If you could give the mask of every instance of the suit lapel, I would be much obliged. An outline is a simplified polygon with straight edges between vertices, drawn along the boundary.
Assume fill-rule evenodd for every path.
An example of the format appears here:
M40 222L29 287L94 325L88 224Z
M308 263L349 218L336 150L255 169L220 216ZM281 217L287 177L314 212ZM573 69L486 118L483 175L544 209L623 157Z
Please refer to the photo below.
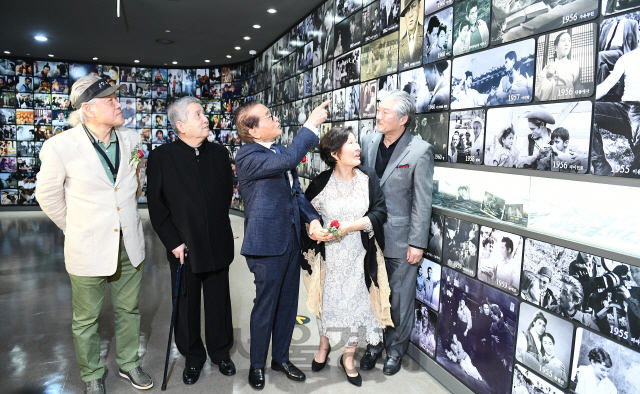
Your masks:
M119 132L118 129L115 129L120 149L120 164L117 170L118 175L116 179L115 186L117 187L123 177L127 167L131 159L131 153L129 147L129 139L126 134Z
M111 185L111 181L109 179L94 147L91 143L82 126L78 126L76 138L76 143L75 148L78 154L99 177L110 185Z
M373 168L375 168L377 153L379 144L382 137L382 133L376 133L371 140L370 145L366 148L368 149L367 160L366 166Z
M386 181L390 175L395 169L399 163L409 151L409 149L405 149L409 146L412 139L412 135L407 130L398 142L398 144L394 150L392 155L380 181L381 187Z

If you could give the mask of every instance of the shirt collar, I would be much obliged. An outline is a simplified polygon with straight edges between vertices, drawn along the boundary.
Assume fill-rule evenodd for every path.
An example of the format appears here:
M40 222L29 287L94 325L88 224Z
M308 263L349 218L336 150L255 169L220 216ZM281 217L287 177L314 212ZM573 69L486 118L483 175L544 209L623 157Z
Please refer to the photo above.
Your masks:
M104 142L93 135L93 134L94 133L90 131L91 133L99 144L100 144L106 148L110 148L108 147L113 143L117 141L117 136L114 128L111 131L110 138L108 144L105 145Z
M256 143L270 150L271 150L271 146L276 142L263 142L253 141Z
M384 143L384 134L382 137L380 141L380 146L386 148L384 149L388 149L395 148L400 140L402 139L404 135L407 131L405 127L405 130L398 139L391 144L387 147Z

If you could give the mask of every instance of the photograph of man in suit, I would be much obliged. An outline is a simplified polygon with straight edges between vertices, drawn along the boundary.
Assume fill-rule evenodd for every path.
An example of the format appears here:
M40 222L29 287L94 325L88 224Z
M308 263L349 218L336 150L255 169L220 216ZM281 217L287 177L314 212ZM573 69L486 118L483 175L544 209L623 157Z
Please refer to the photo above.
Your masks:
M208 142L209 122L199 100L191 95L179 99L168 108L168 116L178 135L176 141L159 146L150 153L147 165L147 196L151 224L165 247L171 273L171 282L174 294L178 264L183 264L180 287L187 289L178 295L175 322L175 344L186 360L182 378L185 384L195 384L208 355L212 362L218 365L221 373L228 376L234 375L236 370L229 353L234 341L229 284L229 267L234 257L233 236L228 213L233 191L233 175L228 151L221 145ZM204 295L205 328L206 350L201 338L201 294Z
M236 168L240 189L245 205L244 239L241 252L255 278L256 295L250 321L251 333L249 383L253 388L262 389L265 385L264 370L270 342L273 338L271 369L285 373L290 380L305 381L306 375L289 361L289 351L297 310L300 270L300 236L305 223L309 223L309 231L322 228L318 213L306 199L301 189L296 169L301 160L318 142L319 127L327 118L326 101L315 109L287 148L274 142L282 133L278 118L272 115L269 109L256 101L250 101L239 107L235 114L239 136L245 144L238 151L236 157Z
M400 0L381 0L380 7L381 10L380 15L380 27L382 30L382 35L387 33L395 30L398 28L400 17L399 8L400 4Z
M423 25L422 0L401 0L402 8L400 23L400 41L399 58L400 70L412 67L421 63L422 59L423 29Z
M623 55L630 52L638 47L638 40L640 37L638 23L635 19L626 18L626 15L619 15L614 18L607 19L602 23L599 41L597 80L598 84L602 83L609 75L612 71L618 59Z
M129 380L136 389L150 389L154 381L141 369L138 351L140 344L140 317L138 299L145 256L144 237L137 202L140 189L137 165L130 165L130 158L140 138L137 131L119 127L125 122L115 93L125 85L111 86L108 81L97 76L84 76L74 83L70 97L75 110L70 116L71 129L59 134L45 142L40 153L42 164L38 174L37 195L41 208L65 234L65 265L71 280L73 307L72 329L77 360L82 379L86 384L86 392L90 394L105 393L103 377L106 370L101 357L101 345L97 319L104 303L105 285L109 285L115 320L116 358L120 376Z
M376 133L363 136L361 157L364 166L375 168L385 195L388 214L388 219L385 225L385 248L384 253L391 292L391 316L395 327L386 329L384 344L386 355L383 373L393 375L400 370L402 357L407 349L413 323L413 312L418 264L428 246L429 222L431 215L434 155L432 145L412 135L407 130L415 119L415 102L407 92L395 90L388 94L380 103L376 118ZM367 370L373 368L382 351L382 346L369 346L361 360L361 369Z

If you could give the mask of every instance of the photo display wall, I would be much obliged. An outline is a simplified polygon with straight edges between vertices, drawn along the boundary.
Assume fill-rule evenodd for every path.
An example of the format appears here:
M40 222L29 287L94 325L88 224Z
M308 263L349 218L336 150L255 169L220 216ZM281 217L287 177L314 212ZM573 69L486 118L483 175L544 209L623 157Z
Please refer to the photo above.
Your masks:
M627 264L510 233L433 212L430 224L428 248L417 276L414 324L410 342L477 393L505 394L614 393L637 393L640 385L640 268Z

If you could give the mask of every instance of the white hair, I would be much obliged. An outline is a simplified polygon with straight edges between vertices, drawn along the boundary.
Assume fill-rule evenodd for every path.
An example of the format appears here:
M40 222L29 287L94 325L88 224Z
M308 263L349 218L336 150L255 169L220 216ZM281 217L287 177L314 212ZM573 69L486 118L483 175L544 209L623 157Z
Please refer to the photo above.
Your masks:
M395 101L393 107L396 114L396 121L406 115L408 117L407 121L404 125L406 129L411 125L415 117L416 111L415 101L407 92L399 90L395 90L386 95L384 99L387 99Z
M101 79L101 77L94 75L89 75L79 79L73 84L70 95L70 101L75 107L75 103L86 90L90 86ZM79 108L70 112L68 118L68 122L70 126L74 127L78 125L87 123L88 119L82 108ZM85 103L89 105L95 105L95 98Z
M196 103L201 104L200 100L195 97L191 96L186 96L177 100L169 106L168 111L168 115L169 121L172 127L178 132L177 122L180 121L186 124L188 117L188 111L187 106L192 103Z

